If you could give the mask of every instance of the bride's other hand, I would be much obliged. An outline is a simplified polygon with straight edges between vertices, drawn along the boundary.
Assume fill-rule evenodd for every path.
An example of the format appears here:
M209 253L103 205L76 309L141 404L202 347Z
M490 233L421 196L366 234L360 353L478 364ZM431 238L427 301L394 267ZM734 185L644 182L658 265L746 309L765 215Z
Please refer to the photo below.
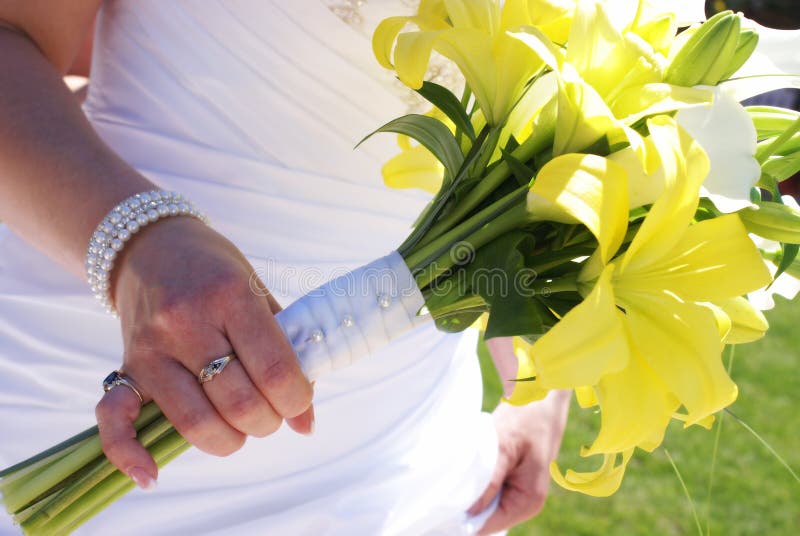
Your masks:
M301 371L293 351L274 318L280 307L270 295L251 290L252 267L233 244L195 218L179 217L164 220L139 232L130 242L115 265L113 296L121 319L125 350L123 370L141 392L145 402L154 400L174 426L191 444L206 452L221 456L232 454L243 445L247 436L263 437L276 431L284 418L295 431L310 434L313 424L312 387ZM109 460L143 487L150 487L157 477L157 465L136 438L133 422L139 413L140 401L132 389L118 388L108 391L96 408L102 446ZM233 352L238 356L210 381L200 384L198 374L209 362Z
M480 531L479 535L487 535L510 528L538 514L544 505L549 489L550 482L549 465L557 456L566 422L570 396L568 391L553 391L544 400L520 407L502 403L493 413L499 441L499 455L493 476L486 490L470 509L469 513L474 515L486 508L497 495L501 493L499 505Z

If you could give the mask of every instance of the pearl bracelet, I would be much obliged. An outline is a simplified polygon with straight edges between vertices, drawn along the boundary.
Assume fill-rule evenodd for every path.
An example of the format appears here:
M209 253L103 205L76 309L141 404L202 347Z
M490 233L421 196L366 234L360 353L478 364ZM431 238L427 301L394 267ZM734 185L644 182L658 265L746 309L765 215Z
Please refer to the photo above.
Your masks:
M165 217L183 215L193 216L208 224L207 218L197 210L196 206L178 193L174 192L153 190L136 194L121 202L108 213L98 226L89 241L86 260L86 272L88 282L95 296L110 314L117 315L110 297L110 276L115 260L127 241L136 233L147 225Z

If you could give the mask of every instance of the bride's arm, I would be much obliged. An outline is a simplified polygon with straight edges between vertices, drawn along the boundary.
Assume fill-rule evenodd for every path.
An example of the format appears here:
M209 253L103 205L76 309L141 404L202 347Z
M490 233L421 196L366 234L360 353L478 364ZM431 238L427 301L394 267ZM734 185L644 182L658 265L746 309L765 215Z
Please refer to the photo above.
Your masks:
M257 295L250 291L251 266L233 244L193 217L175 216L146 227L128 242L115 264L111 291L121 318L125 350L123 370L137 384L145 400L154 399L182 435L202 450L223 456L241 447L247 435L264 436L277 429L284 417L295 430L308 433L313 425L312 391L273 315L280 308L270 296ZM0 4L0 218L20 235L82 278L88 239L103 216L126 197L156 187L113 153L98 137L61 80L97 10L99 0L17 0ZM132 423L140 411L139 400L132 390L120 387L108 391L96 409L104 450L112 462L146 488L157 475L156 465L136 439ZM234 350L238 356L215 381L199 385L196 374L207 363Z
M26 18L20 15L12 17L2 11L16 11L4 6L0 8L0 39L0 167L0 218L17 233L61 263L72 272L83 277L86 248L89 237L100 220L119 201L135 193L154 188L152 184L128 166L102 143L85 118L75 99L62 82L60 74L70 66L84 32L91 23L97 1L91 0L82 11L74 7L78 2L49 2L54 10L63 5L71 5L73 13L54 13L47 16L65 37L50 36L38 25L29 24L25 29L11 25L8 19L26 22ZM40 4L44 2L19 1L19 5ZM42 35L38 42L25 34Z

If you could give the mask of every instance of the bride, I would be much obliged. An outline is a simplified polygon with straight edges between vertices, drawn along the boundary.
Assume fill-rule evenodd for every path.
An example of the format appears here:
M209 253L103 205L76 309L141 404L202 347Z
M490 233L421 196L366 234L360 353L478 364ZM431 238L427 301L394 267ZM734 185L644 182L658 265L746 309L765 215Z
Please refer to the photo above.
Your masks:
M491 416L480 413L481 384L473 337L458 338L422 327L364 361L309 384L273 316L284 305L336 274L383 255L400 242L426 201L420 194L387 190L380 182L380 166L393 152L392 139L378 137L353 152L355 142L387 120L409 112L409 95L372 58L368 34L382 16L413 10L408 1L126 0L17 0L0 4L0 218L7 225L0 229L0 466L8 466L92 424L94 405L106 456L141 487L81 528L83 534L459 534L501 531L535 514L543 504L566 413L567 395L556 393L542 403L519 409L503 405ZM104 313L84 280L88 240L103 217L122 200L153 189L178 191L208 216L211 226L190 214L160 218L131 237L114 261L107 290L120 320ZM143 402L153 399L194 447L160 474L155 464L135 439L132 424ZM61 82L97 14L90 89L83 110ZM234 353L238 357L206 383L198 383L197 372L213 360ZM103 376L119 368L128 382L108 390L97 405ZM16 533L7 517L2 519L0 533ZM253 281L270 289L270 293L253 292Z

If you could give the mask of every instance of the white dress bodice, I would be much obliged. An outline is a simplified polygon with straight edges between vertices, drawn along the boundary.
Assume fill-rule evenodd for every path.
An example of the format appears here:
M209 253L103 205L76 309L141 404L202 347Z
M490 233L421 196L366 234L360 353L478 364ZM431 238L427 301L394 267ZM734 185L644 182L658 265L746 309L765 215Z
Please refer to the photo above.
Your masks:
M380 165L396 151L394 136L380 135L353 150L359 140L389 119L406 113L414 100L373 60L368 32L382 15L414 9L406 1L238 0L106 0L98 20L90 88L84 108L95 129L112 149L161 187L181 191L207 213L213 225L243 250L278 300L286 304L330 278L397 248L427 200L420 192L387 190L380 178ZM423 326L367 360L317 381L315 391L316 433L304 438L284 428L264 440L251 440L239 453L221 460L191 450L162 471L157 493L133 492L82 528L82 534L386 534L469 533L465 510L484 488L495 464L496 440L490 418L481 412L480 374L474 355L474 336L459 339ZM0 229L0 426L3 430L0 465L10 465L92 424L101 378L119 365L122 348L118 325L94 304L84 282L70 276L5 229Z

